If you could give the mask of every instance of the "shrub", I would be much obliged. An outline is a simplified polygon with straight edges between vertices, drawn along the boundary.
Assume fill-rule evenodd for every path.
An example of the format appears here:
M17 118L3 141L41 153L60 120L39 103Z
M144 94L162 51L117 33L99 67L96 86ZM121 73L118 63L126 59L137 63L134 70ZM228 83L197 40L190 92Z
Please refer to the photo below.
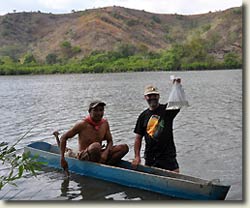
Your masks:
M225 54L224 59L224 64L227 68L231 69L236 68L241 68L241 62L239 57L236 53L232 52L228 52L230 53Z
M15 185L14 181L22 177L24 172L24 171L29 172L33 175L36 176L36 170L40 170L41 169L41 165L45 163L35 161L37 160L35 159L37 158L30 158L30 153L24 153L21 155L17 155L16 152L15 145L24 138L24 137L30 130L24 135L24 136L17 140L17 142L10 146L7 142L1 142L0 145L0 159L1 165L9 165L10 167L10 171L6 174L1 173L0 178L0 190L6 185L8 184Z
M159 17L154 15L151 17L153 21L157 23L161 23L161 21Z
M57 63L57 55L53 53L51 53L47 55L46 58L46 63L49 64L53 64Z
M37 63L36 62L36 60L34 56L32 55L34 54L28 53L24 56L23 60L23 64Z

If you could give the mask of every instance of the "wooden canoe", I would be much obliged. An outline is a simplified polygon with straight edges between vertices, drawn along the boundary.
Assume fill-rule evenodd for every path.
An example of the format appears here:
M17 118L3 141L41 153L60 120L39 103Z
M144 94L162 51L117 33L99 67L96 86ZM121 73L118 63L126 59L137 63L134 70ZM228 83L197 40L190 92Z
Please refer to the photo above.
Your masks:
M174 173L169 171L157 168L141 165L135 170L131 168L131 163L123 160L115 166L111 166L92 162L84 161L69 157L66 157L69 167L69 171L78 174L112 182L126 186L146 190L181 199L202 200L224 200L229 190L230 186L221 184L218 180L214 180L210 181L186 175ZM45 142L35 142L23 148L25 152L30 152L31 157L38 155L37 161L45 162L47 166L59 169L61 169L60 164L60 151L58 147Z

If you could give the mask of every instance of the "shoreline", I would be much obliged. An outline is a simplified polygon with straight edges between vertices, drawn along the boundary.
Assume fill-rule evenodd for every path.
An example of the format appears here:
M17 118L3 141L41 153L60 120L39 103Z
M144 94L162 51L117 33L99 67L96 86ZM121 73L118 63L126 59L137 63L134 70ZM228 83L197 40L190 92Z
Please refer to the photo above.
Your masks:
M96 74L123 73L145 72L184 72L193 71L191 72L200 71L212 71L231 70L244 70L244 67L239 67L241 68L217 68L203 69L199 69L181 70L160 70L162 69L156 70L119 70L113 71L115 70L101 71L86 71L72 70L70 69L65 71L61 71L61 72L57 70L51 71L42 72L36 71L21 71L17 70L10 73L2 73L1 68L0 69L0 76L13 76L32 75L41 75L68 74Z

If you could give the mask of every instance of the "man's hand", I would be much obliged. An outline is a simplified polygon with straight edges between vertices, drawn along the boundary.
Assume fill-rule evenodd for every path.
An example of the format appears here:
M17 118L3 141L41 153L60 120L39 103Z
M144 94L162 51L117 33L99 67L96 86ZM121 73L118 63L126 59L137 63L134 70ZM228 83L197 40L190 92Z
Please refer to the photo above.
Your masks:
M60 144L59 133L58 131L54 131L53 134L55 136L58 147L60 148Z
M59 136L59 132L58 131L54 131L53 134L56 138L57 137Z
M68 165L68 164L65 159L64 157L62 158L61 159L61 167L64 169L66 176L69 176Z
M106 162L108 158L109 153L109 149L107 149L101 153L100 163L106 163Z
M173 85L174 83L174 82L181 83L181 78L175 78L174 80L173 78Z
M137 167L141 162L141 158L139 157L137 157L132 161L131 166L132 164L132 169L136 169Z

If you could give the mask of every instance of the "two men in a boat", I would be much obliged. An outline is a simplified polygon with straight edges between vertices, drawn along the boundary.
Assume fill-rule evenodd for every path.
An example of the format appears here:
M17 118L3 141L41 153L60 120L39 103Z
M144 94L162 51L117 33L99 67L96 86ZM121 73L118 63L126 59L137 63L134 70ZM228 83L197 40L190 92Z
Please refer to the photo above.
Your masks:
M135 158L132 162L132 168L136 168L141 162L141 158L140 154L143 136L145 139L146 144L144 153L145 161L145 165L152 166L172 171L179 172L179 166L176 157L176 149L173 137L173 121L177 114L179 113L180 109L167 109L168 104L160 104L159 102L160 94L157 88L153 86L149 86L145 88L144 97L150 107L143 111L138 117L134 131L136 135L134 145ZM66 171L68 166L65 157L65 151L70 156L75 157L81 160L85 160L107 164L113 165L121 160L121 158L127 154L129 150L128 145L124 144L118 145L113 145L113 143L108 121L103 118L105 102L95 101L89 105L89 116L83 120L75 124L75 126L64 134L62 136L60 142L58 136L58 132L54 132L61 151L61 165ZM78 153L75 153L70 149L65 146L68 139L73 137L78 134L78 139L79 149ZM180 86L181 80L179 78L173 80L173 84L178 83ZM102 148L102 141L107 141L106 147Z
M65 159L65 151L71 156L75 157L81 160L85 160L107 164L112 165L120 161L123 156L126 155L129 149L126 144L114 145L111 134L108 121L103 118L104 113L104 109L105 103L100 101L93 101L89 106L89 115L84 119L77 123L61 137L59 142L58 132L54 132L55 137L56 136L59 147L60 145L61 155L61 165L64 170L68 170L68 165ZM66 145L68 139L73 137L78 134L78 146L79 150L78 153L74 153L72 150L67 148ZM102 147L102 141L107 143L105 147Z

